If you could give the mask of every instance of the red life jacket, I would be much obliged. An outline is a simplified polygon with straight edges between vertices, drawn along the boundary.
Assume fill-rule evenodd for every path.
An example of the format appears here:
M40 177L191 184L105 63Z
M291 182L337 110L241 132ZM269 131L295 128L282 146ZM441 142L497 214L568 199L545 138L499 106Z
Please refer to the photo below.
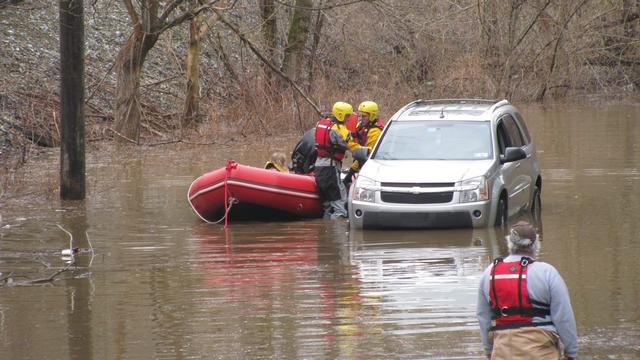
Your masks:
M334 121L328 117L323 118L317 123L315 131L315 138L318 157L329 157L333 159L341 161L344 157L347 147L331 143L330 135Z
M384 127L384 124L378 117L373 124L369 124L366 126L362 126L358 122L357 131L353 132L353 136L357 143L363 146L367 146L367 140L368 132L371 128L376 127L383 131Z
M496 325L491 329L495 330L508 329L529 326L539 326L553 324L550 322L544 322L532 323L533 316L539 317L543 317L550 314L549 305L530 299L528 293L527 286L527 273L528 265L535 261L528 257L522 257L520 261L512 262L504 262L502 258L495 259L491 273L490 282L490 294L491 304ZM533 307L534 304L541 307Z

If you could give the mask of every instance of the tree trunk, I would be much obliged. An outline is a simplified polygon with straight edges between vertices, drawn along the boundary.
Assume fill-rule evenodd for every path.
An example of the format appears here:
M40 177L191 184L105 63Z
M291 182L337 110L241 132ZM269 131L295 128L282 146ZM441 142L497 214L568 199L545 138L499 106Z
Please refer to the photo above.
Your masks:
M307 73L308 86L307 91L311 92L311 87L313 83L314 79L314 67L317 51L321 37L325 16L322 10L318 9L317 11L315 23L314 28L312 35L312 40L311 49L308 61L308 68ZM324 0L320 0L318 4L318 8L324 7Z
M506 41L501 41L498 45L501 56L500 60L502 71L499 77L497 90L498 97L502 97L510 99L515 91L513 79L514 72L517 71L518 59L516 55L517 39L519 36L520 23L524 20L521 15L524 2L523 0L511 0L509 4L509 20L507 24L507 29L502 32L502 37L506 37Z
M198 2L187 4L182 0L163 1L157 0L136 0L137 8L132 0L122 0L130 18L133 28L132 34L119 52L115 63L117 80L114 129L119 136L118 140L139 143L141 115L139 93L141 72L148 52L152 49L161 34L165 31L195 17L201 12L210 7L209 3L202 5ZM182 14L171 17L179 7Z
M561 26L559 26L554 44L553 52L552 52L547 73L543 77L543 86L536 96L536 101L543 101L550 88L550 84L554 82L558 84L562 83L563 79L554 77L554 73L559 73L566 74L566 71L558 71L557 68L562 67L566 67L567 59L569 55L564 49L562 45L567 30L570 22L578 12L589 0L584 0L573 9L571 8L571 4L564 3L560 10L560 14L559 18ZM555 86L558 88L565 89L565 86ZM559 94L555 94L554 97L560 97Z
M492 97L497 97L499 92L501 62L500 45L499 47L500 36L498 24L498 6L495 0L484 0L478 2L478 13L480 25L482 49L482 53L485 60L486 69L493 83L495 91Z
M311 11L313 4L313 0L296 0L293 16L288 35L287 47L285 50L282 67L282 71L291 78L295 80L300 76L298 74L301 70L301 64L303 64L304 50L306 43L308 39L311 19Z
M59 4L60 20L60 48L61 82L60 97L61 117L60 182L60 195L62 199L81 200L85 198L85 145L84 122L84 39L83 2L75 0L60 0Z
M265 53L268 61L275 65L276 63L277 35L277 21L274 3L274 0L259 0L259 6L261 11L262 23L261 29L266 49ZM261 64L269 82L273 78L273 74L266 64Z
M198 120L200 91L200 78L199 57L202 27L202 15L198 15L193 18L190 23L189 44L187 55L187 73L186 75L187 81L184 112L182 119L182 126L183 128Z
M118 134L121 141L129 141L138 144L140 131L141 111L140 106L139 95L141 72L146 56L157 40L157 35L150 33L145 34L137 26L126 43L118 53L115 63L117 79L115 115L115 130Z

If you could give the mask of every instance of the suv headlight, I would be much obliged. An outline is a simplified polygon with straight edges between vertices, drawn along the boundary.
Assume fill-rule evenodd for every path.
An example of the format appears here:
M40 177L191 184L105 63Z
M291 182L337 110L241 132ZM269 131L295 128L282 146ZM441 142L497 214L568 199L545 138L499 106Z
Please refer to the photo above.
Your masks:
M474 202L488 200L489 198L489 190L488 183L485 176L482 176L470 179L460 182L460 195L459 199L460 203Z
M358 201L375 202L375 192L379 189L379 185L376 181L361 175L357 177L355 184L353 188L353 200Z

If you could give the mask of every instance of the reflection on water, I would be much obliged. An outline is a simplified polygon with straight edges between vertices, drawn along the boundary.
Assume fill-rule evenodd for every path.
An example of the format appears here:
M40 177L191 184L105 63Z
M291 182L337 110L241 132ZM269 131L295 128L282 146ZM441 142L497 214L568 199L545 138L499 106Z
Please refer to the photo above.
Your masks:
M361 282L360 290L366 304L381 306L389 313L381 321L394 326L393 332L399 334L417 333L438 331L445 332L475 329L475 304L479 277L490 259L484 246L473 246L473 242L495 246L495 229L490 231L484 231L486 237L482 238L470 230L458 230L419 232L356 232L352 234L350 246L350 262L357 266L359 278Z
M77 266L43 286L0 286L0 359L163 359L210 358L229 359L298 358L315 359L396 358L479 359L482 354L475 317L476 288L481 273L493 258L506 252L503 234L497 229L468 229L416 231L350 231L345 221L255 222L234 223L228 228L200 222L185 201L189 183L202 173L223 166L228 157L256 167L264 164L263 154L291 150L297 138L284 139L285 147L218 148L104 149L88 155L88 197L86 202L61 202L40 179L57 177L57 153L53 153L29 167L23 177L28 197L0 199L0 278L20 280L46 278L66 265L59 252L69 246L69 237L58 225L72 233L74 247L95 248L95 256L85 252L76 256ZM556 266L568 284L577 318L582 358L636 359L640 357L640 282L633 270L640 253L640 206L636 197L640 190L639 107L613 107L595 109L530 107L524 112L538 147L543 173L543 240L540 258Z

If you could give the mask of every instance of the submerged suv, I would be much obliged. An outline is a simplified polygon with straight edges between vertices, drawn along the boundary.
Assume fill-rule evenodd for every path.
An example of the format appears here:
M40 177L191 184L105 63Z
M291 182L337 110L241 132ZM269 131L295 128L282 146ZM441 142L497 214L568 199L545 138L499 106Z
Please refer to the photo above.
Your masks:
M542 180L532 139L518 110L506 100L455 99L451 100L417 100L405 106L392 116L349 193L349 218L351 226L357 228L437 228L503 226L509 217L523 210L531 211L535 221L539 220L540 202Z

